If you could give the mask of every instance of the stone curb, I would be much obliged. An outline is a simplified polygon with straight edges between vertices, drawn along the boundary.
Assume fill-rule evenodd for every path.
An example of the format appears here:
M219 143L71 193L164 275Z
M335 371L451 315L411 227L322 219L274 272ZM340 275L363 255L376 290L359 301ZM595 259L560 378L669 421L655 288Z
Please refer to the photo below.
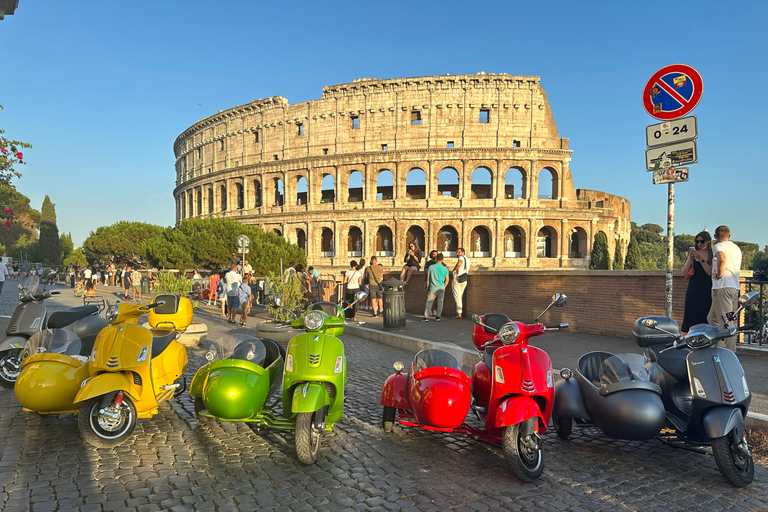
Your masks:
M423 349L430 348L448 350L454 354L458 352L463 354L462 362L463 366L472 367L478 360L477 352L463 348L451 343L434 342L393 332L383 331L348 324L345 328L345 333L415 353ZM748 411L746 422L748 427L768 428L768 415ZM737 347L737 353L764 356L768 356L768 350L754 347ZM559 369L554 371L559 377ZM406 361L402 362L407 365Z

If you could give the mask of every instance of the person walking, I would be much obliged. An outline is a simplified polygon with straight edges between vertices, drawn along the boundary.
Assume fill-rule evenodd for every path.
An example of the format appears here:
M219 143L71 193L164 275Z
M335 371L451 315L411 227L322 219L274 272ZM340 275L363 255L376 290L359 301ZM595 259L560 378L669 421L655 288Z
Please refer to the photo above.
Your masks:
M437 259L438 251L434 250L429 252L429 257L425 265L425 286L428 294L429 288L429 275L428 271L431 266L437 263ZM434 316L432 312L430 310L430 315ZM436 305L432 307L436 307Z
M454 276L452 287L453 296L456 304L456 314L455 319L462 319L463 307L463 296L469 277L468 273L471 268L471 262L465 255L464 248L459 247L456 252L458 260L452 272Z
M343 284L345 288L345 297L349 305L352 304L352 321L356 321L357 304L355 302L355 294L360 290L362 282L362 275L357 268L358 264L354 259L350 263L350 269L344 274Z
M442 314L444 301L445 290L449 281L450 272L445 266L441 264L444 258L442 253L437 253L436 263L430 266L428 272L428 293L424 315L422 322L429 322L429 316L434 302L437 301L436 317L436 321L440 323Z
M68 275L70 283L70 286L73 290L75 287L76 275L74 267L70 266L68 270Z
M369 295L372 311L373 318L383 315L383 294L381 284L385 270L383 266L378 263L376 256L372 256L369 265L366 270L366 274L369 290Z
M702 231L695 236L695 247L690 248L688 257L682 271L689 280L685 298L685 305L683 322L681 328L681 333L684 337L693 325L707 323L707 319L712 303L712 296L711 291L712 287L711 268L713 254L710 234L706 231Z
M242 282L242 278L237 270L237 265L233 264L230 268L230 271L226 274L224 279L227 291L226 290L228 313L228 319L229 323L236 323L235 317L239 306L238 290L240 285Z
M739 283L742 254L738 246L730 241L731 235L729 227L723 225L716 227L715 234L716 243L713 247L712 282L712 303L708 317L708 324L719 328L723 326L726 313L733 311L735 302L739 295L740 287ZM718 342L718 345L735 352L736 346L736 337L730 337Z
M406 286L411 278L412 274L420 269L421 253L418 247L411 241L408 245L408 251L404 258L404 265L401 271L400 280L405 282Z
M247 273L244 278L244 282L239 285L238 290L238 300L242 310L239 325L245 328L248 315L252 306L252 290L250 285L251 281L251 276Z

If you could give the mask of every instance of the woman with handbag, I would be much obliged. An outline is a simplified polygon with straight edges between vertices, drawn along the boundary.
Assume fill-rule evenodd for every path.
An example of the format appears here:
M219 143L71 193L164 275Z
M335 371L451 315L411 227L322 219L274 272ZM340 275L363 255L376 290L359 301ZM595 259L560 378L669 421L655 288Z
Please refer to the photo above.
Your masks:
M345 274L343 280L343 284L345 287L345 297L348 303L349 304L353 304L351 311L352 316L351 320L356 321L357 304L355 302L355 294L360 290L362 282L362 273L357 268L357 262L353 259L350 263L350 269Z
M453 295L456 305L456 314L455 319L462 319L463 305L463 296L468 280L468 273L471 267L471 261L465 256L465 252L463 248L458 248L456 252L457 254L458 260L456 265L452 272L453 274L452 289Z
M681 328L681 333L684 337L693 325L707 322L707 317L710 310L712 301L711 294L712 281L711 277L713 253L710 234L706 231L702 231L695 236L695 247L690 247L688 257L683 268L683 273L689 281L685 299L684 317Z

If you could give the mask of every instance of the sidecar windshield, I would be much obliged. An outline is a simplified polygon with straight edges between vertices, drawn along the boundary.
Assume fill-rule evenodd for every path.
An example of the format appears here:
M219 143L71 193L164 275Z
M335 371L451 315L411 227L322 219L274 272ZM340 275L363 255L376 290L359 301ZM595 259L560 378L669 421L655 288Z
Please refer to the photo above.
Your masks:
M446 351L437 349L424 349L416 354L414 360L414 369L417 371L431 367L446 367L461 370L461 366L456 356Z
M600 373L600 379L601 385L608 385L620 382L635 381L647 381L651 382L654 380L649 371L651 367L649 359L643 355L637 354L620 354L609 357L602 363Z
M33 296L37 291L39 284L39 277L36 275L27 278L22 287L19 293L19 300L22 301L27 300L31 300Z
M266 348L259 338L248 335L236 335L228 334L221 337L213 343L208 353L214 353L211 360L236 359L248 361L261 366L266 358Z
M90 354L81 354L82 344L81 340L68 331L61 329L54 329L36 333L27 340L24 349L24 357L44 352L64 354L70 356L83 356L87 358Z

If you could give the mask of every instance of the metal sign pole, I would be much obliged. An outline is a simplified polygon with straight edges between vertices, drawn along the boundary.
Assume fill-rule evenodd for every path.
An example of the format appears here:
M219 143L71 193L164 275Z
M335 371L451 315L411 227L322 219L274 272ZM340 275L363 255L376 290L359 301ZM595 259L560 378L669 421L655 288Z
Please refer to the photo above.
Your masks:
M668 214L667 237L667 256L666 279L666 316L672 319L672 303L673 281L673 272L674 256L673 252L674 244L674 201L675 197L674 190L674 183L668 183Z

